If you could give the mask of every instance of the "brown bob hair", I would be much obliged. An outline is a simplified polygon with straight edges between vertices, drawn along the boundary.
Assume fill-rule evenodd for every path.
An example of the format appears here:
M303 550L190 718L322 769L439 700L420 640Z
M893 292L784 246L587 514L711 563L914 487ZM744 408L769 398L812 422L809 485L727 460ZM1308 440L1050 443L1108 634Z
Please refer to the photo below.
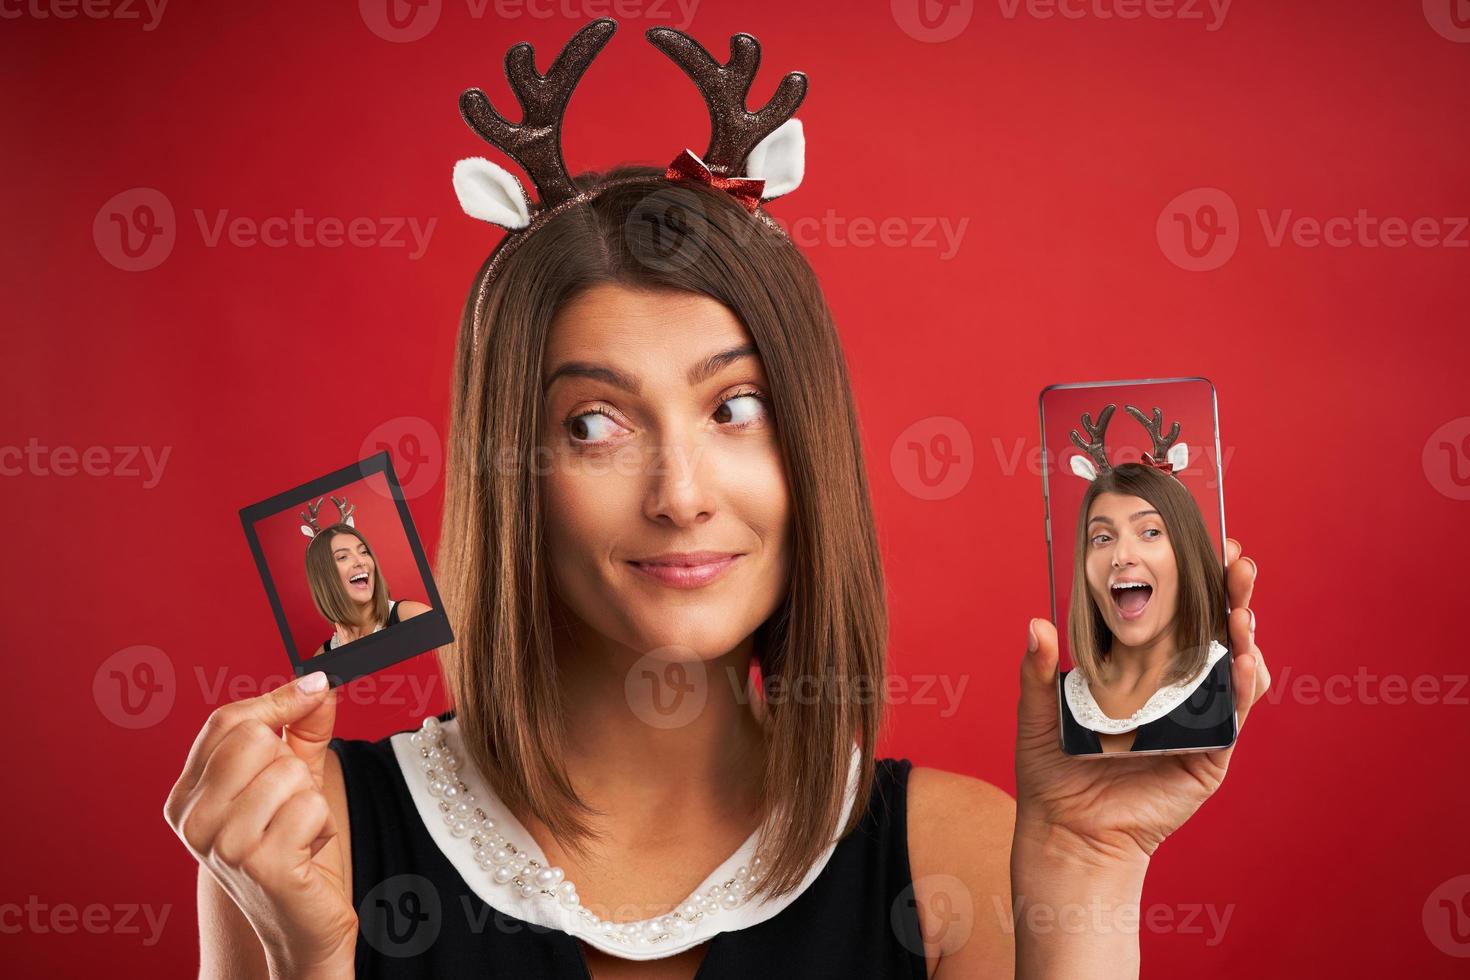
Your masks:
M1227 626L1225 572L1198 506L1190 492L1176 478L1146 464L1128 462L1105 471L1092 480L1081 502L1077 527L1071 596L1068 614L1068 636L1073 661L1091 686L1100 683L1100 665L1109 655L1113 636L1087 585L1085 563L1088 544L1088 517L1093 501L1105 492L1145 499L1158 511L1168 533L1178 570L1179 596L1175 635L1179 650L1163 679L1165 685L1190 678L1207 663L1211 641L1224 641Z
M336 535L343 534L354 536L365 546L374 566L374 588L372 603L374 623L386 623L390 610L390 594L375 554L369 542L355 527L341 522L325 528L313 537L308 546L305 561L307 579L313 600L321 615L332 624L356 623L356 604L347 594L333 557L331 543Z
M693 183L652 180L663 168L629 165L577 177L579 190L610 185L559 213L517 244L486 287L495 253L482 266L464 308L457 344L444 510L437 565L456 641L439 656L468 754L508 805L525 807L565 844L580 851L593 833L585 818L597 812L578 797L564 768L563 728L555 662L541 492L534 464L543 421L541 366L548 334L558 310L582 291L599 284L703 294L727 306L749 331L763 361L793 508L791 584L782 607L757 629L753 640L763 686L791 690L798 678L816 678L847 691L881 692L877 698L774 699L764 705L769 760L760 787L767 871L755 891L778 896L794 889L826 846L858 825L872 789L875 739L881 722L887 623L884 583L848 374L833 321L812 268L769 216L751 214L730 194ZM862 754L857 798L845 827L840 824L854 739ZM668 240L674 210L682 241L671 255Z

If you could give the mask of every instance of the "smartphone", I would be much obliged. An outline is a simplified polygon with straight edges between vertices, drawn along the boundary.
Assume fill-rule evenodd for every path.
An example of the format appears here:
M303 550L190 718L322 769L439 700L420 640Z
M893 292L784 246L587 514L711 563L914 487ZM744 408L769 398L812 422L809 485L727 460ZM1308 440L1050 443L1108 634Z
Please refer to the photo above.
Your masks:
M1048 385L1041 393L1042 473L1052 613L1059 640L1058 706L1061 746L1068 755L1088 757L1196 752L1228 747L1237 736L1224 554L1225 526L1216 392L1205 377Z

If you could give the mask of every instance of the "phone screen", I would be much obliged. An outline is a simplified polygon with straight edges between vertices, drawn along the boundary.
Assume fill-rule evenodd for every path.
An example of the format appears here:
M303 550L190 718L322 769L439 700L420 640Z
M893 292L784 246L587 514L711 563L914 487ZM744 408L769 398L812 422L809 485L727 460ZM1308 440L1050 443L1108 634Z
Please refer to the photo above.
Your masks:
M1053 620L1058 630L1060 664L1058 685L1061 738L1066 753L1083 756L1200 751L1233 744L1236 728L1225 583L1223 486L1215 391L1208 379L1193 378L1048 386L1040 397L1043 448L1043 481Z

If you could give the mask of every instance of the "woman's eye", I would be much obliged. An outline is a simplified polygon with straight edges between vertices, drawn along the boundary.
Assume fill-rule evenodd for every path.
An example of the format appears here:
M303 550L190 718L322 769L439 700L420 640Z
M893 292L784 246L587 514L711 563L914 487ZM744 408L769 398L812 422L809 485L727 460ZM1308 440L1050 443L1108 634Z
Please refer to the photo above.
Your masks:
M724 400L715 415L720 422L730 422L736 425L746 425L758 420L764 415L765 409L764 399L760 395L753 392L744 392ZM730 408L727 412L727 406L739 406L736 408ZM724 419L719 416L729 416Z
M1093 546L1099 547L1103 546L1110 540L1110 536L1106 534L1099 534L1092 537Z
M1149 528L1144 530L1143 535L1146 539L1153 540L1162 536L1162 530L1155 528Z
M620 426L606 413L600 410L594 410L571 417L564 423L573 442L597 443L611 437Z

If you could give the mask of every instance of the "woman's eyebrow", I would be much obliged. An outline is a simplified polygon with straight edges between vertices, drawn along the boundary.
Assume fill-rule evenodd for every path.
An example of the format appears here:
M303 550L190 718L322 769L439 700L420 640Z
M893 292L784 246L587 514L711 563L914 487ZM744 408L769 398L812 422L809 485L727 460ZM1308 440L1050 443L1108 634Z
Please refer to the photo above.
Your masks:
M543 387L543 393L550 389L553 383L563 376L583 377L599 380L635 395L642 391L641 382L636 377L608 366L582 361L570 361L560 365L549 373ZM746 357L758 356L758 349L752 344L745 344L711 354L688 369L687 378L690 385L699 384L733 362Z
M1132 521L1144 516L1151 514L1158 514L1157 510L1149 509L1145 509L1129 515L1129 520ZM1102 522L1112 526L1114 523L1111 518L1102 515L1092 517L1089 521L1089 525L1094 522Z

